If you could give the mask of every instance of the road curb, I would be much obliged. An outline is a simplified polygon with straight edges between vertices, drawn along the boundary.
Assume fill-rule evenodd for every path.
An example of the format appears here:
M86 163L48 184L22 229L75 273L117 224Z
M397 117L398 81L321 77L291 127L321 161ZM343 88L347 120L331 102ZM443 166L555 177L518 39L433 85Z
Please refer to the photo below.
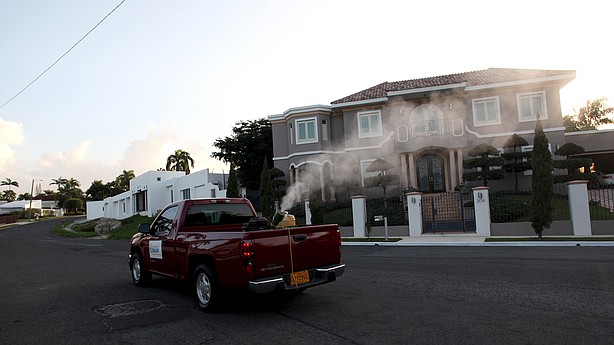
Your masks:
M533 242L520 241L516 242L342 242L342 246L376 246L399 247L418 247L433 246L466 247L614 247L614 241L555 241Z

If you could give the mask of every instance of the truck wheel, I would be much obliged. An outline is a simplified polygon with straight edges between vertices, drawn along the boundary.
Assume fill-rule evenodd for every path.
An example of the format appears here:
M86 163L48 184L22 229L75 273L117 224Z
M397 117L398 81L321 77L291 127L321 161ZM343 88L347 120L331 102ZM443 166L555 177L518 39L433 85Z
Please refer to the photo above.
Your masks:
M216 276L213 273L209 266L202 264L196 268L194 283L196 298L200 309L204 311L212 311L217 305L218 301L220 298L220 294Z
M151 273L144 270L142 258L141 254L137 252L137 253L133 254L130 264L131 274L133 282L137 286L144 286L151 281Z

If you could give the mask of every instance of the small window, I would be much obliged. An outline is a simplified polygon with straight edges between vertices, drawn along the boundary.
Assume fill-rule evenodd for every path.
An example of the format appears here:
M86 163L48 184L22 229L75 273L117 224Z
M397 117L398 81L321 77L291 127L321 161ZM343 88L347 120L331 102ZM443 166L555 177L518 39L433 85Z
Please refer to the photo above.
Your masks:
M187 189L181 190L182 199L185 200L190 199L190 190L189 188Z
M306 119L296 120L296 143L301 144L317 142L318 140L316 121L315 117L314 118Z
M488 98L474 99L472 102L473 106L473 110L474 126L496 125L501 123L499 105L499 97Z
M382 136L382 128L381 113L378 109L377 111L373 111L359 112L357 115L358 120L359 138L377 137Z
M328 127L327 120L322 120L322 138L324 141L328 141Z
M535 121L537 120L538 114L541 121L548 118L546 109L545 96L545 92L540 92L520 94L517 96L518 100L518 108L519 120L520 122Z

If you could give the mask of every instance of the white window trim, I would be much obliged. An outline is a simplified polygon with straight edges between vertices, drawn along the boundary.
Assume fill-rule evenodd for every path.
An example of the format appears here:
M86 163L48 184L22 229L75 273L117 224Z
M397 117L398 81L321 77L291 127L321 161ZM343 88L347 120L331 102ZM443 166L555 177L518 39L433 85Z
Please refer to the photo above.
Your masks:
M518 116L519 122L530 122L538 120L535 116L528 118L523 118L521 111L522 110L520 100L521 102L521 98L529 96L541 95L543 108L543 114L540 115L540 120L548 119L548 113L547 108L545 91L536 91L538 92L533 92L517 94L517 98Z
M501 114L500 107L499 96L495 96L493 97L486 97L482 98L472 99L472 108L474 127L477 127L493 125L501 125ZM476 107L476 103L489 101L494 100L496 104L497 115L497 119L489 121L478 122L477 118Z
M367 159L365 160L360 160L360 164L361 182L361 186L365 188L365 180L367 177L376 176L376 172L371 173L367 173L366 171L366 167L374 161L376 160L374 159Z
M294 124L295 130L296 143L297 145L313 143L317 143L318 141L318 126L317 117L313 117L309 118L306 118L296 119ZM313 122L314 124L314 138L312 139L301 140L300 138L299 131L299 123L303 123L304 122Z
M379 137L383 136L383 128L382 130L383 124L382 120L381 111L379 110L371 110L367 111L362 111L357 113L357 121L359 138L364 138ZM362 116L369 116L374 114L377 114L379 119L379 131L377 132L362 133L361 126L361 122L360 120Z

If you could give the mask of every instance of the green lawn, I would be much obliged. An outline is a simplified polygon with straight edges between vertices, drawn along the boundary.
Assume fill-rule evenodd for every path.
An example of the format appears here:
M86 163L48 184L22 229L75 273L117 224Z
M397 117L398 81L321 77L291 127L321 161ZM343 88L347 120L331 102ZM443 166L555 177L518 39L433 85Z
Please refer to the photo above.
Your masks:
M106 238L113 239L130 239L138 230L138 225L141 223L150 223L153 221L153 217L147 217L136 215L121 221L121 226L110 233ZM62 236L71 237L87 238L101 236L94 231L94 221L86 222L71 227L71 230L66 230L61 224L52 228L51 232Z

